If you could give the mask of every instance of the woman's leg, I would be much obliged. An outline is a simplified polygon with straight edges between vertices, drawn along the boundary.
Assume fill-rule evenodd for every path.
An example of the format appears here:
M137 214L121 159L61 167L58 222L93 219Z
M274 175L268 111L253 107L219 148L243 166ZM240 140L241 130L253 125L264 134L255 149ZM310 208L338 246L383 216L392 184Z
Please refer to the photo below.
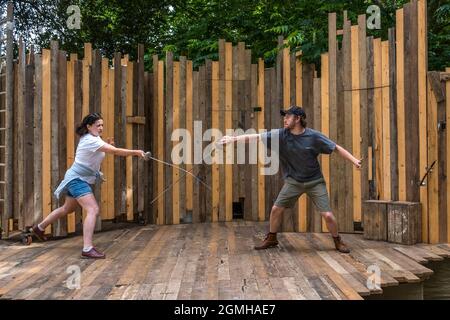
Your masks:
M47 226L51 224L57 220L72 212L76 209L77 205L77 201L74 198L67 196L66 197L64 205L56 209L49 214L42 222L38 224L38 227L42 230L44 230Z
M99 208L96 200L93 194L89 192L89 194L83 196L77 199L78 202L82 208L86 211L86 215L85 220L83 224L83 236L84 248L93 247L92 240L96 222L96 218L99 212Z

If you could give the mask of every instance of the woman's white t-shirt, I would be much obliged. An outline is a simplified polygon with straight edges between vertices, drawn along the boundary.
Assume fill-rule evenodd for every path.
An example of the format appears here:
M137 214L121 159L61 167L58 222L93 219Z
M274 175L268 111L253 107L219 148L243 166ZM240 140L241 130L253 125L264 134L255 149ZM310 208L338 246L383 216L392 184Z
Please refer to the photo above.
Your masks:
M96 171L99 171L102 162L106 154L97 150L107 143L99 136L95 136L89 133L87 133L80 138L76 151L75 162L86 166ZM89 178L84 180L90 184L95 184L95 178Z

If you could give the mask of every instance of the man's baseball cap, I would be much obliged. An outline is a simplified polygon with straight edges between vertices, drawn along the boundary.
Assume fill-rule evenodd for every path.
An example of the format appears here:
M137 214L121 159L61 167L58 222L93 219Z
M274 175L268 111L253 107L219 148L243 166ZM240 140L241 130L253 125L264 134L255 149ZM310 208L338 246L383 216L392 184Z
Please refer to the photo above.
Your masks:
M292 106L285 110L280 110L280 114L283 116L284 116L288 114L293 114L301 117L306 118L306 114L302 107L296 106Z

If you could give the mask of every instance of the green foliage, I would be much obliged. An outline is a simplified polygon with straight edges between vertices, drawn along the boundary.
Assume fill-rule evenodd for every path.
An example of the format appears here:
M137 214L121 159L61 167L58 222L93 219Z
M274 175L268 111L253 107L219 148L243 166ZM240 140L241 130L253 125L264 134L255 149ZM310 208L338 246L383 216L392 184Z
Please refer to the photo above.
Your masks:
M350 1L334 0L161 0L15 0L15 6L17 31L28 43L32 43L39 47L48 47L50 39L57 38L60 42L60 47L69 52L75 52L83 56L83 42L91 42L95 48L100 48L103 54L110 57L117 51L129 53L131 58L135 58L137 43L144 43L146 48L145 59L147 67L151 67L152 55L157 54L162 58L168 50L174 52L175 57L182 55L187 56L194 61L194 66L201 64L207 59L218 59L218 39L222 38L235 43L243 41L252 52L254 63L258 57L263 57L269 66L275 62L278 51L277 39L280 35L284 37L293 51L302 50L304 59L308 62L320 63L320 54L328 50L328 12L338 12L338 28L342 28L342 13L345 9L352 24L356 24L358 15L366 13L367 7L373 3L381 8L382 30L368 31L368 35L387 39L388 29L395 25L395 11L408 0L354 0ZM441 70L450 65L450 5L447 0L428 0L429 70ZM73 4L81 7L82 21L81 30L68 30L66 26L67 14L67 7ZM0 0L0 7L5 9L7 0Z

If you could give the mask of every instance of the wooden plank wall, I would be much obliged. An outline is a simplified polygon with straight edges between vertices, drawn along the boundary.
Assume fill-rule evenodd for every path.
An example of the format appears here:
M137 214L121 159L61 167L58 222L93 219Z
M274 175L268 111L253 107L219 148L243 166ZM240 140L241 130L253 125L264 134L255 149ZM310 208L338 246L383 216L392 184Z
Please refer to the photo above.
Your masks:
M163 61L154 55L152 73L144 71L144 47L138 46L136 62L117 52L110 62L87 42L83 59L61 52L56 41L41 53L25 55L25 44L19 45L19 59L15 67L15 153L14 218L9 222L15 228L20 228L39 220L59 205L53 197L53 190L73 161L78 138L74 133L75 126L87 112L101 111L105 124L104 137L113 137L117 146L150 150L157 158L172 162L172 148L181 141L172 141L173 129L187 129L192 145L186 152L193 163L180 165L194 174L196 179L176 168L153 162L107 156L102 168L108 179L98 192L102 221L134 221L137 215L157 224L230 221L240 212L246 220L266 221L283 182L280 172L272 176L262 175L263 163L234 165L241 150L237 144L214 150L218 135L202 136L209 128L219 129L221 134L236 134L235 129L273 129L283 127L279 110L294 104L305 107L309 126L320 131L364 161L362 169L357 170L334 154L320 158L332 206L342 232L353 232L363 226L363 200L391 200L422 202L422 237L425 242L448 242L450 207L447 203L448 183L441 178L447 171L448 135L438 125L448 117L448 80L439 73L427 73L427 25L425 0L414 0L397 10L395 28L390 28L388 39L368 37L365 30L366 15L360 15L355 23L334 13L329 14L329 50L321 55L321 70L302 61L302 52L289 47L282 37L277 38L279 51L273 66L267 66L262 59L252 60L251 52L243 41L234 45L220 38L218 45L218 61L209 60L194 69L192 61L167 52ZM328 230L310 200L304 196L283 217L283 231L323 232ZM60 221L46 230L47 234L64 235L80 229L81 215L73 212L66 220ZM33 167L20 158L21 151L33 154ZM436 164L422 187L418 183L436 159ZM223 153L223 163L205 164L203 156L218 160ZM22 178L25 173L34 175L34 184L25 184ZM246 161L256 149L245 147ZM260 143L258 153L261 159L264 150ZM418 128L426 128L427 135L421 134Z
M441 81L441 72L428 72L427 95L428 102L427 109L427 153L428 163L434 163L433 169L428 175L426 183L428 203L427 217L429 243L436 243L449 242L448 215L448 208L449 204L447 195L448 189L447 181L441 177L447 176L448 162L448 151L449 149L447 132L442 126L447 120L449 113L449 80Z

